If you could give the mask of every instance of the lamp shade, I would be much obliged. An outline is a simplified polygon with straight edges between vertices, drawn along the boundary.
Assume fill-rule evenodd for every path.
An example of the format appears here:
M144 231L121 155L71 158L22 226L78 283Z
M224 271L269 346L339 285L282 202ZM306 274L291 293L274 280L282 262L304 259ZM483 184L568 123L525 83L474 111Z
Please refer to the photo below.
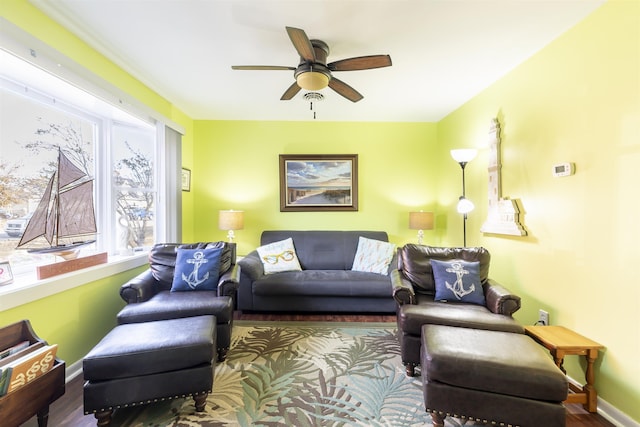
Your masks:
M429 212L420 211L418 212L409 212L409 228L415 230L429 230L433 229L434 225L434 212Z
M477 154L477 149L454 149L450 151L452 157L456 162L461 163L465 163L469 162L475 158Z
M219 213L218 228L222 230L239 230L243 229L244 225L244 211L232 210L220 210Z

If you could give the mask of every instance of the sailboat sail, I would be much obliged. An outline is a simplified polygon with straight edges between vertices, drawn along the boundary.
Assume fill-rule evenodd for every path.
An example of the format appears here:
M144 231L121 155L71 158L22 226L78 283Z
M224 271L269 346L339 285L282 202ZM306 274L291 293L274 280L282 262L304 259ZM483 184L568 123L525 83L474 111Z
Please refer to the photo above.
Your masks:
M18 248L41 236L45 235L47 227L47 218L52 191L55 179L55 174L50 179L44 194L26 227L24 232L18 245ZM51 240L47 237L47 241L51 244Z
M27 249L32 252L52 252L71 248L93 242L94 240L77 241L77 239L94 237L96 230L95 214L93 202L93 180L83 171L74 165L72 161L59 150L57 171L53 174L39 203L27 226L17 247Z

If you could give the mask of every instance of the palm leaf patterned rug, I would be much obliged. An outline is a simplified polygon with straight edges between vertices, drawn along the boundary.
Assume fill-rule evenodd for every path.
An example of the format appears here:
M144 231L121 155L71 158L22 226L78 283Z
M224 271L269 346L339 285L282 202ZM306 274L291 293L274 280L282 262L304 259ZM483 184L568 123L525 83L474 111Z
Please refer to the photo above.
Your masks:
M231 346L226 361L216 365L213 392L209 395L205 411L196 413L192 398L178 399L118 411L114 414L113 425L137 427L229 427L233 426L300 427L378 426L383 427L430 426L431 418L425 411L420 377L410 378L405 375L394 323L286 322L263 322L235 321L233 329ZM446 426L474 426L448 417Z

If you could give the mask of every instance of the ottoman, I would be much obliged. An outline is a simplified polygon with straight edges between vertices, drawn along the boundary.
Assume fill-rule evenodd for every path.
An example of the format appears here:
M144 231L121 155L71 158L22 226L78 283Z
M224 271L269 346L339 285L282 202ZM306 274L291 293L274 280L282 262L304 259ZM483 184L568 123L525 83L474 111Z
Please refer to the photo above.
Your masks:
M217 296L217 291L179 292L161 291L148 300L140 303L128 303L117 315L117 324L139 323L162 320L207 315L215 316L217 324L216 338L218 362L224 361L230 345L233 322L233 312L234 300L228 296Z
M85 414L95 413L98 426L106 426L110 424L113 411L118 408L145 404L162 400L190 396L194 397L196 411L203 411L207 396L212 390L216 355L216 320L214 316L197 316L185 318L119 325L109 332L83 359L83 371L85 382L83 389Z
M424 397L426 411L431 413L434 426L444 426L444 417L448 416L501 426L540 427L553 427L566 426L566 413L562 402L567 398L568 384L566 377L553 362L545 350L529 337L521 334L437 325L425 325L422 329L421 361Z

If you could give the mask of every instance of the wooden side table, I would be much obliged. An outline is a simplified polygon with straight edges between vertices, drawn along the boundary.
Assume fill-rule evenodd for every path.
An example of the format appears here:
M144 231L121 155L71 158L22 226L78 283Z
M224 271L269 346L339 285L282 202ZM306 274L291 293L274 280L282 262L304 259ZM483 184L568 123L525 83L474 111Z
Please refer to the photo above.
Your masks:
M605 347L567 328L560 326L525 326L525 333L549 350L557 366L566 374L563 364L565 355L584 355L587 362L587 366L585 374L586 385L580 387L570 383L569 388L571 392L568 396L566 403L579 403L583 404L584 408L590 412L597 412L597 392L595 388L595 375L593 369L593 365L598 356L598 351Z

